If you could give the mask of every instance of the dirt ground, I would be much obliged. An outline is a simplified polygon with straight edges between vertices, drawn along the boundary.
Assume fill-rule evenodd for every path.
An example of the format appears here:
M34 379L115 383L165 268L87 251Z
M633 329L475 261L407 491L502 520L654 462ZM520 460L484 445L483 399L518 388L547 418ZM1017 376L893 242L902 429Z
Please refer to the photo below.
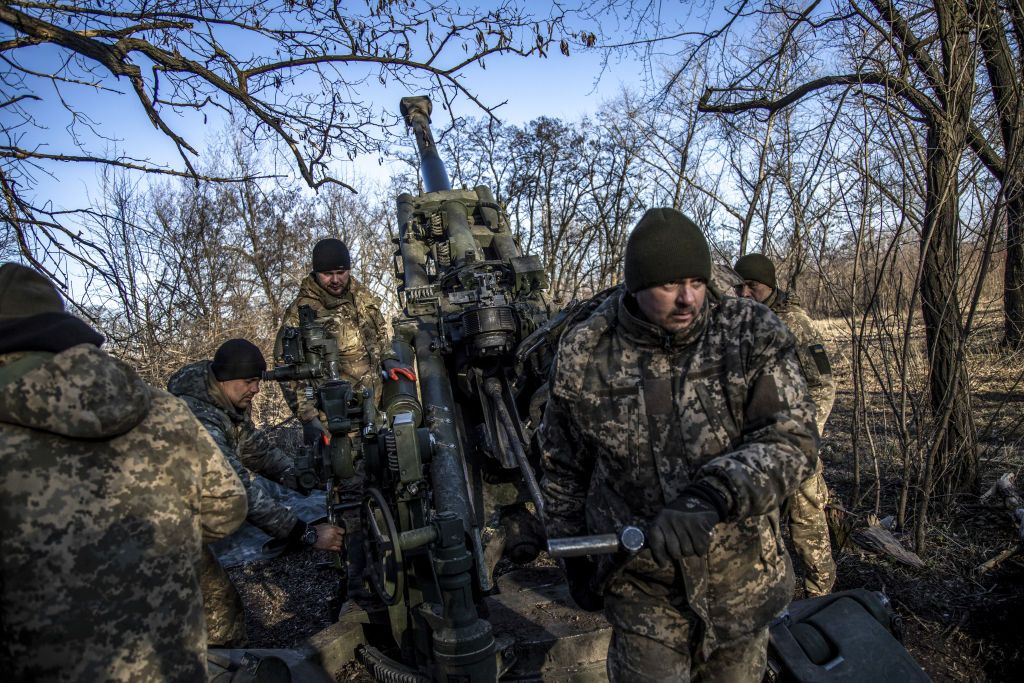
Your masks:
M977 567L1017 542L1007 512L980 502L977 494L967 494L930 513L923 569L917 569L865 550L850 542L840 549L833 540L838 569L837 590L859 587L885 592L902 619L905 645L935 682L1020 681L1024 663L1024 555L1018 553L984 574L975 573ZM326 554L305 552L230 570L246 604L250 643L254 647L290 647L330 624L328 604L337 580L332 569L317 566L329 559ZM1024 464L1020 425L1024 394L1013 382L1024 365L1022 358L991 348L978 348L971 357L975 410L983 453L981 464L981 492L1006 471L1021 475ZM854 523L861 525L874 504L874 478L864 474L865 493L858 505L850 499L853 487L852 444L852 390L841 384L821 452L833 500L852 512ZM894 513L898 476L894 467L883 463L880 517ZM848 370L848 356L841 347L836 359L837 376ZM913 543L898 528L895 535L909 549ZM355 668L343 680L367 680Z

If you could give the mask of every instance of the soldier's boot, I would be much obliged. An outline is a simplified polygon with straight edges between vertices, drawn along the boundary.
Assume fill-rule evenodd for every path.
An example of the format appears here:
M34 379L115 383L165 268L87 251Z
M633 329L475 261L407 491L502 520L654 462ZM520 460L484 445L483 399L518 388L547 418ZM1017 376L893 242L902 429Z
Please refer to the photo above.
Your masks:
M516 506L503 515L502 522L505 532L505 551L511 561L516 564L525 565L535 560L546 545L546 538L543 527L535 515L523 506Z
M350 613L361 610L374 598L371 591L367 589L365 573L366 567L364 541L364 535L358 526L346 524L352 531L346 533L346 550L343 571L339 578L338 595L328 603L328 610L336 615L336 619L340 620Z
M830 538L825 509L828 498L828 491L819 465L818 471L802 483L796 494L788 501L791 534L795 551L804 566L805 579L804 586L809 597L818 597L831 592L836 580L836 569L832 553Z

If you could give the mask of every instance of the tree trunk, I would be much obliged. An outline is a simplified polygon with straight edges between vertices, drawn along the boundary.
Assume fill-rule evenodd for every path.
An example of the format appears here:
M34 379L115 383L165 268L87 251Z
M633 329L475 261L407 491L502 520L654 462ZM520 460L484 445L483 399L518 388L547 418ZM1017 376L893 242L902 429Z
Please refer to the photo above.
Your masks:
M1002 9L995 0L972 0L972 8L978 25L978 41L988 76L1003 145L1003 166L1001 179L1007 219L1004 279L1004 344L1019 349L1024 343L1024 115L1021 110L1024 105L1024 68L1020 65L1023 58L1021 40L1024 30L1024 11L1019 3L1009 3ZM1007 35L1013 26L1017 32L1016 40L1011 40Z
M976 486L978 471L976 432L970 405L969 377L963 359L964 340L957 289L959 266L959 193L958 170L966 144L964 133L969 116L973 89L971 48L966 25L966 7L960 2L950 2L947 6L937 3L944 59L943 67L946 89L944 115L932 117L927 126L926 188L924 225L921 244L922 271L921 299L930 365L930 400L935 428L926 466L928 493L953 494L969 490Z
M1004 199L1007 211L1006 249L1004 275L1004 335L1003 344L1015 348L1024 347L1024 160L1018 154L1011 172L1015 177L1010 178L1011 168L1010 163L1011 157L1007 155L1007 175L1004 181Z

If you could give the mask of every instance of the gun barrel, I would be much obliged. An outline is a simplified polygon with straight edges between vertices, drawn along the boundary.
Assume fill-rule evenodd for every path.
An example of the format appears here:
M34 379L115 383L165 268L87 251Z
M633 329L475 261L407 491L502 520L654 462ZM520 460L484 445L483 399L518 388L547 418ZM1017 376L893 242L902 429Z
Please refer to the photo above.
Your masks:
M451 184L444 164L437 149L430 127L430 115L432 108L431 101L426 96L403 97L400 104L400 109L407 125L413 130L416 140L421 162L421 170L425 191L430 192L451 190Z

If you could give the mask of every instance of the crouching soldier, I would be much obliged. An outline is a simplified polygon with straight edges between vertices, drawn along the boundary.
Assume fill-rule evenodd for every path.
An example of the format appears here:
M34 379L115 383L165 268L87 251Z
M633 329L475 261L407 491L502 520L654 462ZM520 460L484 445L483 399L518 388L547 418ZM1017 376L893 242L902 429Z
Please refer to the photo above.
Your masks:
M254 344L242 339L233 339L221 344L213 359L196 362L177 371L168 381L168 390L183 400L207 430L235 470L245 487L248 497L247 521L275 538L287 540L290 545L339 552L344 530L331 524L309 525L251 481L254 471L281 482L289 481L292 470L291 458L271 445L267 438L255 428L251 418L251 402L259 391L261 378L267 364L261 352ZM202 568L202 590L210 645L221 647L239 647L246 642L244 613L239 595L211 551L207 547Z

